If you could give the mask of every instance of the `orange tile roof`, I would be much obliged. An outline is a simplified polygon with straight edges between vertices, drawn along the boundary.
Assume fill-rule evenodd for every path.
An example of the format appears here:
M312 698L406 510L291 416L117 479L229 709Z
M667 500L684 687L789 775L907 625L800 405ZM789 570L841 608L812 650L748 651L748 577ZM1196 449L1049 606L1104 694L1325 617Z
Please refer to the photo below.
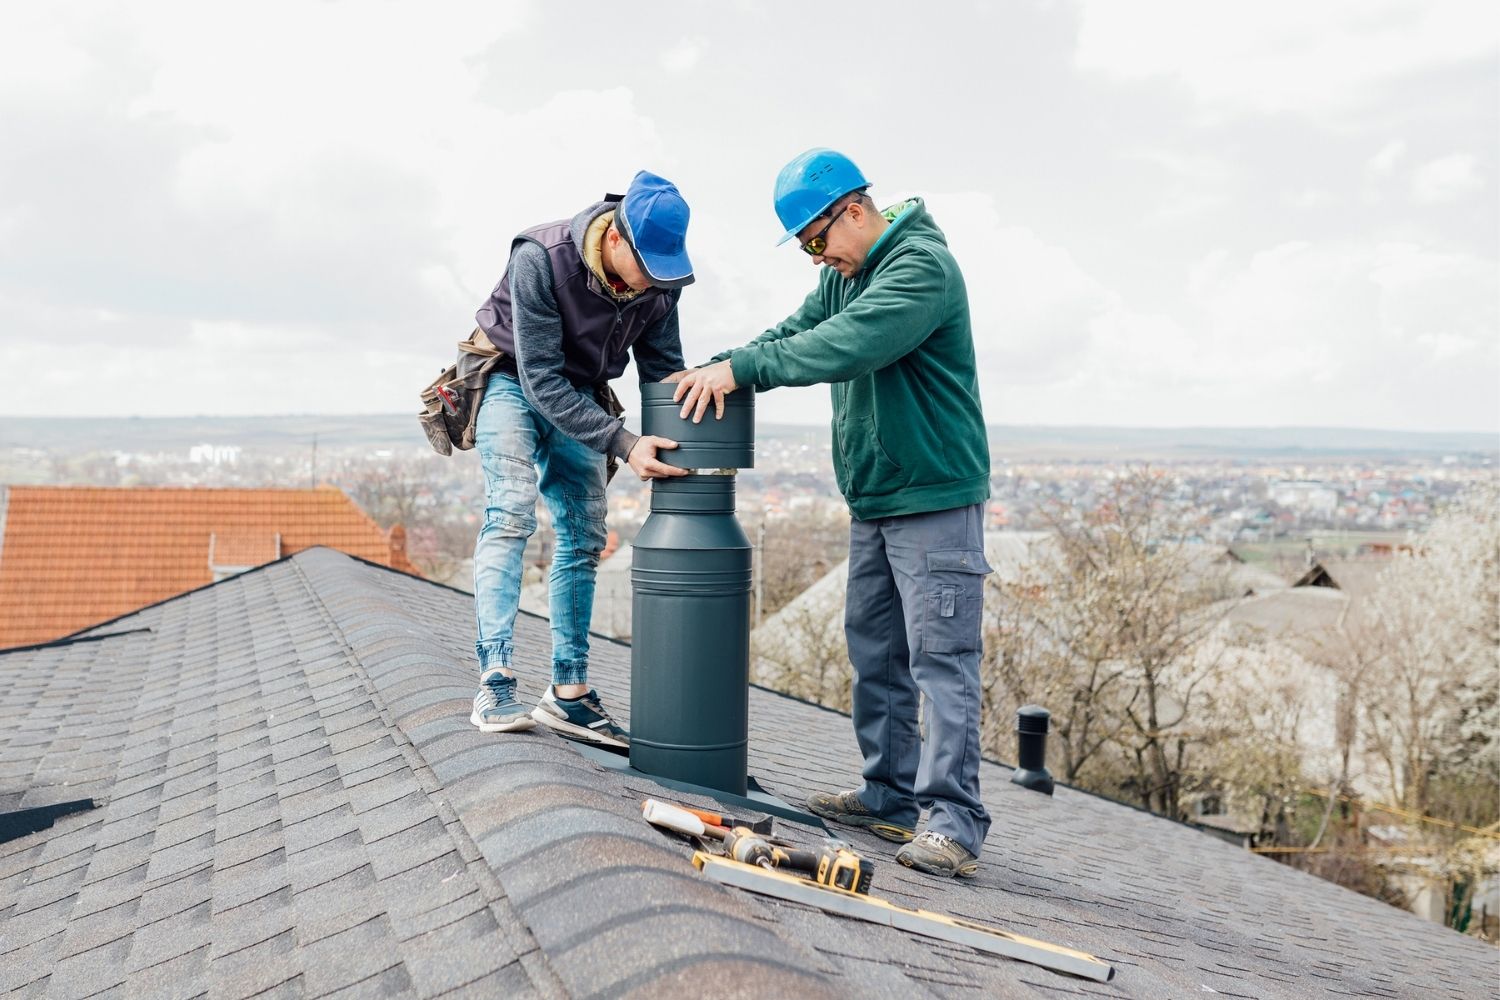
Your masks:
M277 558L277 536L281 557L320 545L406 572L415 572L405 553L405 532L397 528L389 535L340 490L329 486L310 490L270 489L135 488L13 486L0 493L0 648L49 641L211 582L210 539L214 539L213 563L221 568L259 565Z

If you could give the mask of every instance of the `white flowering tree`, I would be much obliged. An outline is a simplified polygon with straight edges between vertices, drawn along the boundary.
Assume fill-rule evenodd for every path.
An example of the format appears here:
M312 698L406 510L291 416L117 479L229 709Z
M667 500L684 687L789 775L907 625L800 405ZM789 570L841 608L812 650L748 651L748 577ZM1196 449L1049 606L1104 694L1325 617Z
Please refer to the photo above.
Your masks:
M1469 786L1492 813L1500 791L1500 594L1500 493L1492 489L1478 492L1446 512L1385 570L1366 614L1367 633L1358 684L1364 745L1381 764L1390 800L1411 811L1425 815L1438 805L1445 813L1463 805L1450 800L1453 784ZM1449 786L1448 802L1435 802L1435 783Z
M1224 580L1188 540L1195 532L1193 504L1173 496L1174 484L1160 473L1140 469L1113 481L1101 502L1087 509L1059 506L1049 511L1053 540L1017 580L994 579L983 675L987 750L1004 756L1010 753L1008 728L1015 706L1031 701L1052 711L1054 765L1063 780L1114 795L1130 795L1148 809L1175 817L1183 814L1183 794L1202 784L1199 747L1223 740L1213 693L1228 666L1224 645L1207 642L1226 612Z

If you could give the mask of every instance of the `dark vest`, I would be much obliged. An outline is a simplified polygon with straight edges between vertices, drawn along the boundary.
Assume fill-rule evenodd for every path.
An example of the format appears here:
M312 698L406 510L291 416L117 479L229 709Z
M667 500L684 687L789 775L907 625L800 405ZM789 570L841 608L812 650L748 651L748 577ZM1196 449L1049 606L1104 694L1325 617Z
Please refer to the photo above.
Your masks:
M533 242L548 253L552 276L552 287L563 328L563 376L576 386L594 385L617 378L627 365L630 346L653 324L667 316L675 306L675 299L667 290L651 287L627 302L617 302L584 262L572 235L570 220L563 220L527 229L512 241L512 251L523 241ZM496 348L515 358L509 265L489 300L476 315L480 327Z

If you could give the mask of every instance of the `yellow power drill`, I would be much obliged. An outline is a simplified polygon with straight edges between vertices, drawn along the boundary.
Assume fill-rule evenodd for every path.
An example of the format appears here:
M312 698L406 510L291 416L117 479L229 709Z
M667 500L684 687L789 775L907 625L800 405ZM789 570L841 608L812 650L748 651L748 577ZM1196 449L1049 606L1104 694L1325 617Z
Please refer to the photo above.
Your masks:
M741 826L731 829L724 839L724 854L737 861L772 869L786 869L800 874L816 883L860 894L869 894L873 876L873 864L855 853L848 844L837 840L825 840L819 848L811 850L796 849L781 843L775 843L746 827Z

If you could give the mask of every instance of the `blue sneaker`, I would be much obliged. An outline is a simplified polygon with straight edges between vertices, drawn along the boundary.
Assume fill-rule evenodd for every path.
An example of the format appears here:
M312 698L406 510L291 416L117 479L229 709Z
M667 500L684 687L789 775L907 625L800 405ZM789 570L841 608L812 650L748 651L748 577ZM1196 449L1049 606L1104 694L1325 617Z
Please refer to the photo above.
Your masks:
M485 672L481 677L479 690L474 699L470 722L483 732L505 732L531 730L535 724L525 709L516 699L517 682L515 678L506 676L498 667Z
M600 702L596 691L591 689L579 699L562 699L557 697L551 685L531 714L531 718L567 738L623 749L629 748L629 734L611 718Z

